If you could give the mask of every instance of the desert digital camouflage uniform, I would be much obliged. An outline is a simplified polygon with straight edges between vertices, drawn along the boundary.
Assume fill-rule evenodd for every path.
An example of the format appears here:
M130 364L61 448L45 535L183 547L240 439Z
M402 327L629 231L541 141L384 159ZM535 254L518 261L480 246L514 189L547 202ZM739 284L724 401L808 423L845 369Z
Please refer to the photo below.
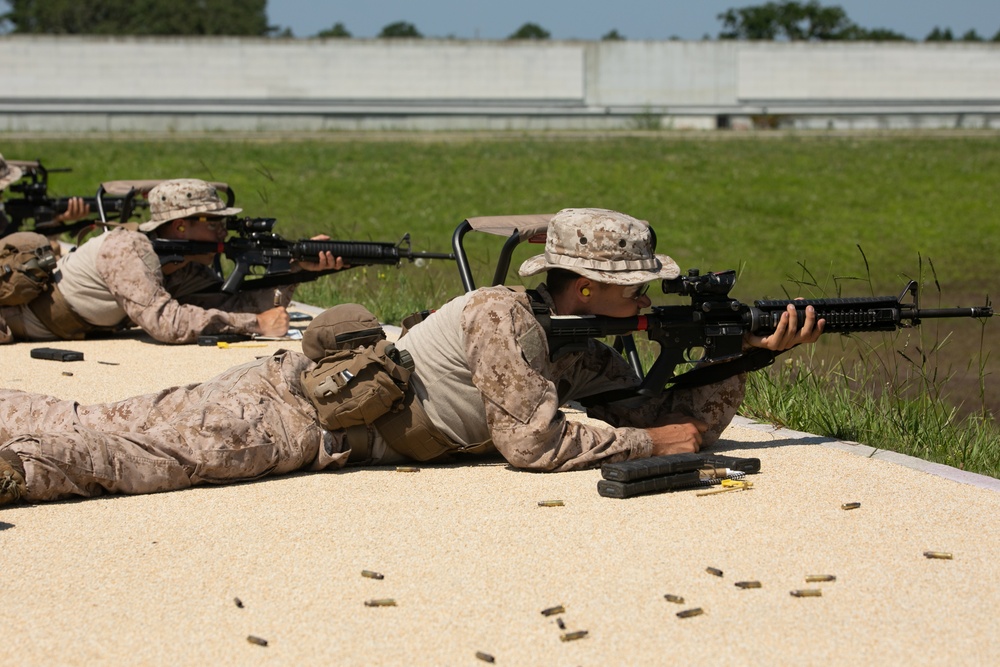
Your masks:
M301 394L299 373L315 365L307 356L294 352L279 352L272 356L237 366L202 384L177 387L116 402L89 406L38 394L0 388L0 450L17 453L24 468L27 492L23 499L35 501L116 493L139 494L182 489L195 485L227 483L305 469L339 468L346 463L350 452L344 451L343 432L327 432L318 424L315 407Z
M552 471L574 470L620 460L648 457L653 443L644 428L655 424L664 414L679 413L698 418L711 425L704 435L705 447L715 441L732 419L744 395L745 375L735 376L717 384L686 391L669 391L658 397L623 406L590 407L587 415L605 421L606 425L568 420L560 408L570 401L605 391L638 386L640 380L622 356L607 345L591 339L585 351L571 352L552 362L543 329L533 314L528 295L503 287L483 288L454 299L408 332L396 345L412 354L416 369L410 382L421 404L435 426L454 443L454 450L497 451L515 467ZM551 310L554 306L543 283L537 290Z
M745 375L696 389L668 391L657 398L590 408L587 414L607 424L568 420L561 409L567 402L607 391L638 386L640 379L621 355L599 341L589 340L587 349L551 359L545 334L532 311L528 295L501 287L481 289L452 301L417 326L396 344L409 351L415 362L414 392L431 421L461 451L498 451L515 467L554 471L573 470L619 460L648 457L654 446L645 428L660 424L665 416L676 413L700 419L711 426L703 435L703 447L712 444L730 422L744 397ZM680 269L671 257L655 253L653 236L648 223L616 211L592 208L566 208L554 215L548 224L544 254L526 260L519 269L520 276L532 276L558 268L606 285L634 286L679 276ZM554 315L555 305L544 283L537 290Z

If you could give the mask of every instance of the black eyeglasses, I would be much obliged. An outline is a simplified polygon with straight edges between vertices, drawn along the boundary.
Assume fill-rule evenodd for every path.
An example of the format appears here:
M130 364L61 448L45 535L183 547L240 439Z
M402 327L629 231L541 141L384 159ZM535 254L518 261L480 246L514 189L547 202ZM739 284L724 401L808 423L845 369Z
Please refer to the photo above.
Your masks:
M623 291L623 297L627 299L637 300L646 294L650 286L650 283L642 283L644 284L626 286Z
M185 219L192 222L202 223L212 231L216 231L220 229L224 229L226 226L226 222L224 218L207 216L192 216Z

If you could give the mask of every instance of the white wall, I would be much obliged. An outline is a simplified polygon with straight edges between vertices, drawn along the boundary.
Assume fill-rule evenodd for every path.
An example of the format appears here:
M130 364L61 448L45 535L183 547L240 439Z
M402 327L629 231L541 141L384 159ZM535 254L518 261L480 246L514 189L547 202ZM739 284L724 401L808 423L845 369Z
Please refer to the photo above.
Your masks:
M587 104L601 106L709 106L734 105L737 100L739 42L624 42L596 42L588 45L587 75L588 79Z
M111 99L372 100L418 99L437 100L580 100L583 95L583 50L578 44L519 44L479 42L424 42L420 40L338 40L334 41L239 39L124 39L28 37L0 37L0 83L3 98L43 98L68 99L100 96Z
M946 102L970 100L1000 102L1000 45L991 44L891 43L882 44L864 43L773 44L758 43L745 45L739 49L738 62L739 75L738 96L741 100L856 101L874 101Z
M517 42L442 40L303 40L224 38L101 38L0 35L0 130L384 129L389 128L625 128L640 118L674 127L714 127L717 118L767 113L780 115L788 122L803 122L802 117L858 118L940 116L945 124L977 118L980 125L1000 122L1000 44L798 43L717 41L689 42Z

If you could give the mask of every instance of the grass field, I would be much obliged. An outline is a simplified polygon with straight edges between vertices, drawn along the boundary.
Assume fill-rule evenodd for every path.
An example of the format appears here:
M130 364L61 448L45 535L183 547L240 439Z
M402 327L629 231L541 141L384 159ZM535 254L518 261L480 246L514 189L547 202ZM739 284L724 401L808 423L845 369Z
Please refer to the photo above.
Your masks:
M872 134L682 133L659 132L624 134L430 134L125 137L0 137L0 152L10 159L41 159L49 167L72 167L73 172L52 174L51 191L58 195L92 194L102 180L189 177L229 181L247 215L277 217L277 231L291 240L323 232L337 239L395 241L408 231L417 250L449 251L452 231L466 216L551 212L567 206L593 206L619 209L653 223L661 252L671 254L684 269L738 269L740 279L732 295L746 302L762 297L898 294L910 277L922 280L922 305L980 305L1000 291L1000 135L993 133ZM865 376L839 361L858 359L891 375L918 373L903 392L920 395L932 390L960 416L1000 414L996 357L990 357L998 324L969 320L932 323L894 338L856 341L829 336L808 361L828 368L839 367L843 384L869 386L874 397L886 379ZM303 287L298 297L321 306L345 300L364 302L385 321L394 322L413 310L436 306L462 289L452 264L436 260L428 267L359 269ZM490 275L498 244L496 239L473 239L468 246L481 283ZM1000 446L973 468L1000 476ZM794 425L793 415L771 415L778 422ZM517 252L520 259L540 250L534 247Z

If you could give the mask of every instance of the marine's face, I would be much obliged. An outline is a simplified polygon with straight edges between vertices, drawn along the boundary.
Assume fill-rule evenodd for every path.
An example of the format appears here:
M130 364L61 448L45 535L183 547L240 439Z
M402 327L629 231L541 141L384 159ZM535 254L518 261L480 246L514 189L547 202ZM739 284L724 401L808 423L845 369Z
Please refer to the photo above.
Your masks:
M224 241L228 233L225 218L209 216L194 216L187 218L174 220L166 224L158 233L162 238L219 243ZM165 273L179 268L185 264L191 262L210 265L214 262L215 252L199 255L187 255L182 263L164 266Z
M208 216L197 216L188 218L183 221L184 233L184 237L191 240L206 241L215 241L220 242L225 240L227 233L226 222L224 218Z
M627 286L592 283L591 294L589 305L590 314L614 317L629 317L637 315L644 309L651 306L651 299L645 294L648 283L639 285Z

